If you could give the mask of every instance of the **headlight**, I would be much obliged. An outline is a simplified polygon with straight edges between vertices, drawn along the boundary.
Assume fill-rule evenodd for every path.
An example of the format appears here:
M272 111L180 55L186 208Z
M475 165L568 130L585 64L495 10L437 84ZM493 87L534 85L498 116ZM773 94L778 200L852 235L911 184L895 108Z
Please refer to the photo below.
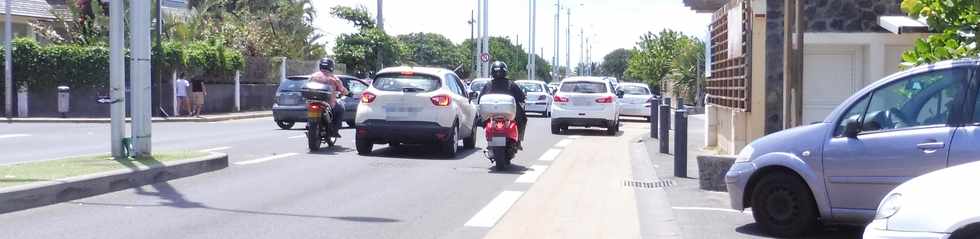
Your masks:
M893 216L901 209L902 205L902 195L898 193L894 193L887 196L882 202L877 210L876 219L885 219L889 218Z
M748 162L752 160L751 156L752 156L754 152L754 148L751 146L745 146L738 154L735 162L738 163L744 162Z

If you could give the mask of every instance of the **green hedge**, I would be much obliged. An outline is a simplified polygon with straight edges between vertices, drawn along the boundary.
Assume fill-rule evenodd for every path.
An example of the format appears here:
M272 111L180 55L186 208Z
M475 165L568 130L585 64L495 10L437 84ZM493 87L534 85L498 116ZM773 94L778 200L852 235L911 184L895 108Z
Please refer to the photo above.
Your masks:
M13 41L13 72L17 86L25 85L31 88L52 88L62 84L72 87L84 87L104 88L108 86L109 66L109 49L104 46L52 45L41 45L32 39L22 38ZM173 42L165 42L162 46L153 48L153 55L154 65L161 68L166 72L177 69L189 72L191 76L204 76L208 81L217 82L231 82L234 71L244 68L244 59L241 53L227 48L218 43L212 42L193 42L185 44ZM0 57L5 49L0 46ZM4 63L0 59L0 67ZM1 80L4 74L0 73Z

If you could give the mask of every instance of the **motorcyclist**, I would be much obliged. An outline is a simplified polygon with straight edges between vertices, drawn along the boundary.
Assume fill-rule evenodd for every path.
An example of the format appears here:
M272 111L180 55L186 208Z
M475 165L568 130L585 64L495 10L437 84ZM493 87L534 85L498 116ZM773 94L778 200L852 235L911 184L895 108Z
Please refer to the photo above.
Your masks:
M522 150L522 143L524 138L525 128L527 121L524 105L526 101L526 95L522 88L511 80L507 78L508 70L507 65L501 61L494 61L491 66L491 75L492 79L483 89L480 95L483 96L489 94L505 94L513 96L517 104L517 114L515 118L519 128L519 136L518 148Z
M349 94L349 92L338 77L334 76L335 62L329 58L322 58L319 63L319 71L312 74L311 79L312 81L325 84L332 86L334 92L339 92L341 96L345 96ZM333 121L333 126L332 137L340 137L339 130L341 128L343 120L343 115L345 111L343 104L337 104L337 97L330 97L329 101L332 111L331 113Z

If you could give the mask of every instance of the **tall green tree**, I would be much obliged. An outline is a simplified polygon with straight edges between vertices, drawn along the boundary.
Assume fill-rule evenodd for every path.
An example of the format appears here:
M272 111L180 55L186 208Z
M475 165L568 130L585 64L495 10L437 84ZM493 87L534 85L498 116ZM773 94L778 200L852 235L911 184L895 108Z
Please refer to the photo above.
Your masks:
M696 94L699 87L703 86L704 80L703 72L705 61L705 43L697 39L691 38L681 41L679 53L673 60L670 65L672 74L668 77L674 90L675 96L681 96L687 99L695 99Z
M681 50L684 41L689 40L688 37L679 32L667 29L656 34L649 32L642 36L630 57L628 66L625 74L627 78L636 79L652 85L659 85L664 78L670 73L673 59Z
M604 56L603 61L601 68L604 72L616 77L622 80L629 65L629 59L632 51L626 49L620 48Z
M405 64L425 66L434 66L453 69L465 63L464 56L457 46L450 40L444 36L436 33L420 33L403 34L396 37L401 44L403 53L401 61Z
M376 72L385 66L389 66L398 64L402 54L402 48L396 38L390 36L376 27L375 23L365 7L353 8L344 6L331 7L331 14L336 17L350 22L359 28L357 33L349 34L343 34L337 37L334 49L335 57L337 61L346 65L349 72Z
M527 60L528 54L521 45L514 44L509 38L497 37L490 37L490 49L491 61L504 61L509 67L509 72L510 78L517 79L527 79ZM553 77L548 73L552 70L550 64L540 56L536 56L536 79L551 81ZM467 39L459 47L468 63L473 62L467 59L474 59L474 54L473 50L474 44L472 40Z
M980 28L980 1L974 0L903 0L900 7L913 18L925 18L930 29L939 34L933 34L925 38L916 40L914 47L903 54L902 58L906 66L926 64L949 59L955 59L967 57L976 57L980 52L977 48L977 38L976 34Z

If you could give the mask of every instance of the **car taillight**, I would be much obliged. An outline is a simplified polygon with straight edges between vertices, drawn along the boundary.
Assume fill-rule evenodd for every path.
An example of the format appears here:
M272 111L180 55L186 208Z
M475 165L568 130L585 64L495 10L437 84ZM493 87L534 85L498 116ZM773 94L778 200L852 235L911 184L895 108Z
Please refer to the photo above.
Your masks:
M362 103L371 103L376 99L376 95L372 93L368 92L364 92L362 95L361 100Z
M560 103L565 103L569 102L569 98L560 96L555 95L557 96L554 96L554 101Z
M318 103L314 103L312 102L307 105L308 110L316 112L320 112L322 110L322 106Z
M451 97L447 95L438 95L431 98L432 103L437 106L449 106L451 102Z
M614 98L613 96L607 96L605 97L601 97L595 100L596 103L612 103Z
M537 100L540 101L546 100L547 96L543 95L542 95L540 96L539 96Z

